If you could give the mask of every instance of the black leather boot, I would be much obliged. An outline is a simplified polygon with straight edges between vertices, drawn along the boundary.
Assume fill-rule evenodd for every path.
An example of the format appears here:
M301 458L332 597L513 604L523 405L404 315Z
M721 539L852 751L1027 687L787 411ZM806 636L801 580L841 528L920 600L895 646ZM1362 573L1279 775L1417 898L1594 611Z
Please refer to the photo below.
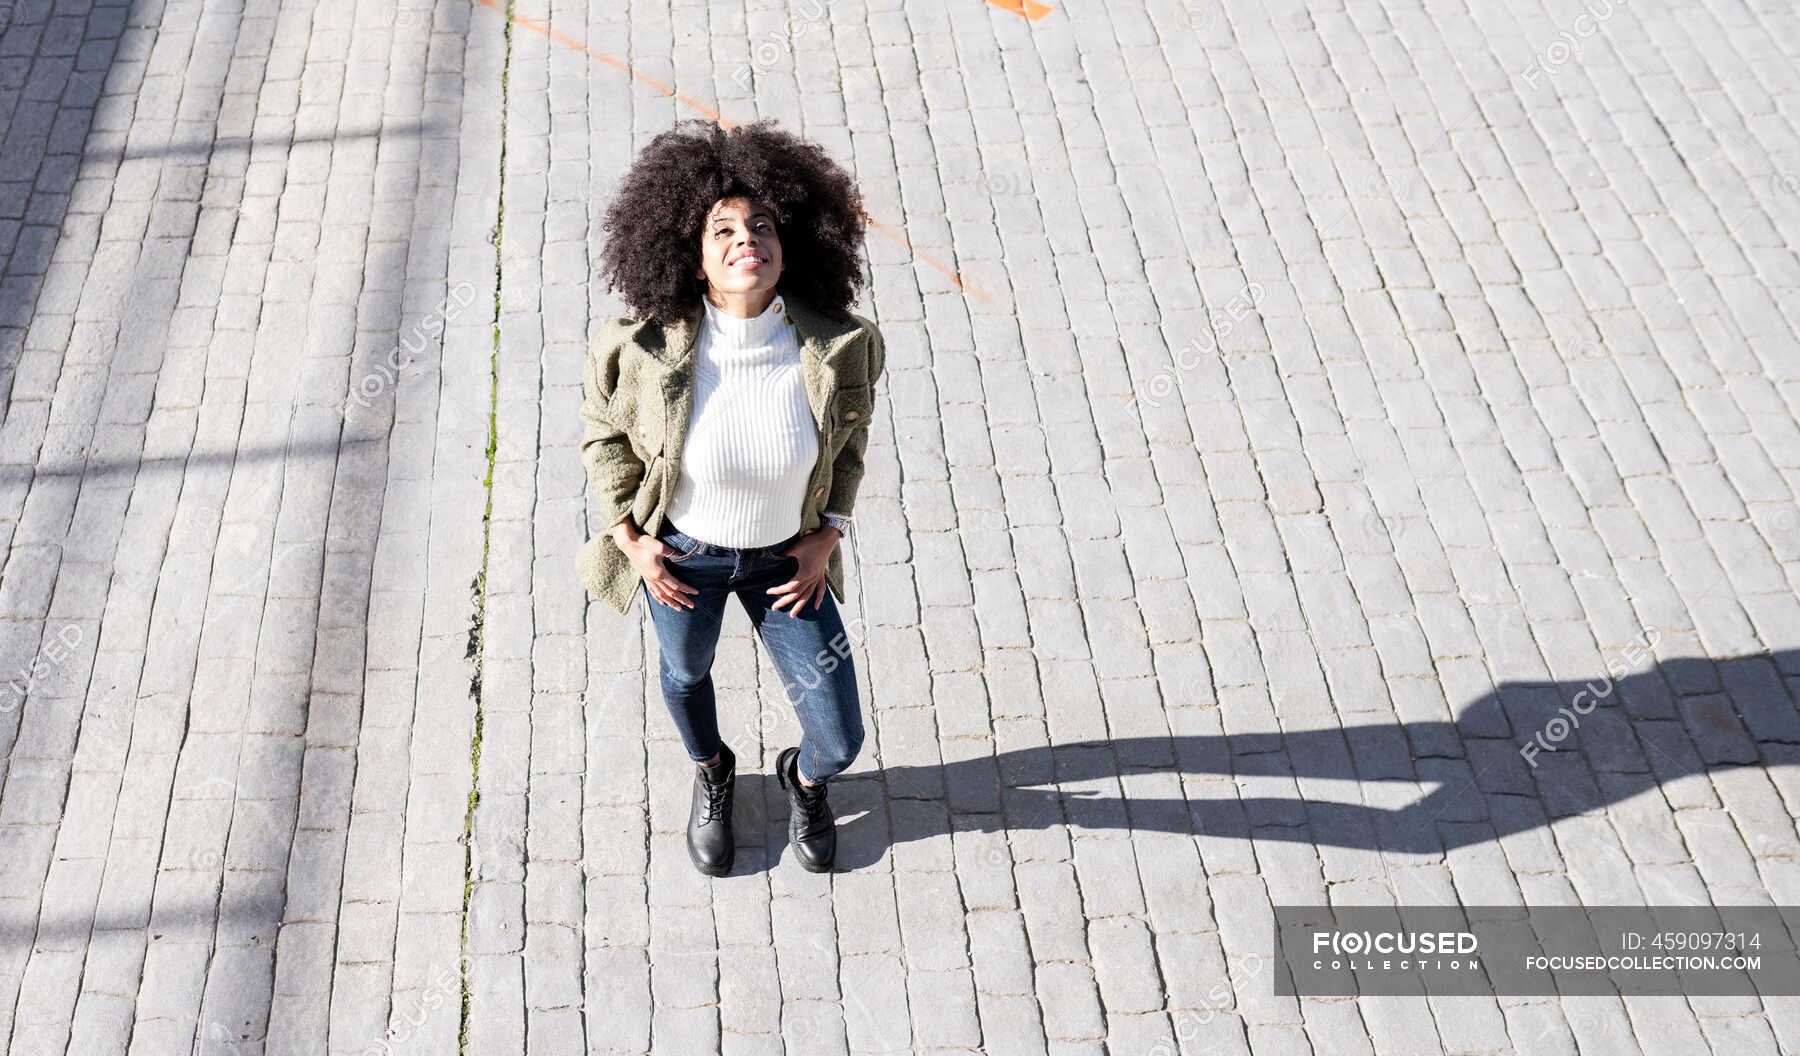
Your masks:
M777 776L788 795L790 809L789 824L789 839L799 863L808 871L823 872L832 868L835 853L836 835L834 815L827 801L827 784L822 782L809 788L802 784L797 774L799 747L785 748L777 758Z
M734 857L735 845L731 827L732 805L735 780L735 756L727 746L721 746L719 763L713 767L697 764L687 836L687 845L691 860L702 873L713 876L724 876L730 871Z

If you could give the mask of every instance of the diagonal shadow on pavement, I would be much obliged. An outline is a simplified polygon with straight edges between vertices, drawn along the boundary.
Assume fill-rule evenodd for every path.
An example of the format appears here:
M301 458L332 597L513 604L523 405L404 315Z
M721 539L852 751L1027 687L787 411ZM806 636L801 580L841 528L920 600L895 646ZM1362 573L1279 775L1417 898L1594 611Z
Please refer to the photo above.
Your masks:
M179 474L188 467L229 467L242 461L278 462L291 458L336 458L342 444L335 442L307 442L285 447L274 445L258 445L234 450L204 451L159 458L89 460L85 463L40 464L34 467L4 467L8 469L33 471L40 476L65 475L93 478L135 478L141 469Z
M1258 839L1429 855L1550 826L1557 819L1603 810L1680 780L1734 767L1800 765L1800 709L1782 674L1800 670L1800 650L1715 659L1675 658L1614 680L1506 683L1463 708L1454 722L1375 723L1263 733L1088 740L936 766L890 767L833 781L844 787L870 778L886 784L889 799L908 799L921 808L896 812L891 836L887 811L840 820L840 869L871 865L892 844L943 836L953 830L1004 831L1063 825L1213 837ZM1288 788L1316 779L1356 783L1364 803L1308 797L1247 796L1243 785L1287 778ZM1187 782L1185 799L1136 797L1128 789L1134 774L1211 775L1240 781ZM1120 783L1124 796L1108 797L1092 789L1038 788L1075 782ZM866 790L846 788L835 799L867 806ZM1194 795L1209 784L1225 792L1215 799ZM894 789L926 789L925 795L896 795ZM1792 845L1795 833L1768 834Z

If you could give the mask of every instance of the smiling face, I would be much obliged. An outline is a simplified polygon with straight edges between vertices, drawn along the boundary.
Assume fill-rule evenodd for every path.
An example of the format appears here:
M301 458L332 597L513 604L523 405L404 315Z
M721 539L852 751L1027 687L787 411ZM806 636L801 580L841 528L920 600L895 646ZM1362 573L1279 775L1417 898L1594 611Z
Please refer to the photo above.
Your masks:
M783 267L782 251L773 216L765 207L745 197L721 198L710 210L701 233L701 267L697 275L708 283L708 295L715 301L744 299L765 300L761 295L775 288Z

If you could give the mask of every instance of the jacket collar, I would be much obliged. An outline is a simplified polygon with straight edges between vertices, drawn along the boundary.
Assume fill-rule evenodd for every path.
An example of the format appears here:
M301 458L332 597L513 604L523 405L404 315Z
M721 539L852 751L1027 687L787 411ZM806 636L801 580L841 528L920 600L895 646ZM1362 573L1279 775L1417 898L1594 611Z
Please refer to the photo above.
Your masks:
M862 324L847 313L831 315L817 309L791 294L782 293L787 313L793 319L803 360L808 360L817 365L824 365L849 345L862 329ZM704 306L697 301L683 318L664 327L664 339L659 346L651 346L649 351L671 367L684 366L691 362L704 316Z

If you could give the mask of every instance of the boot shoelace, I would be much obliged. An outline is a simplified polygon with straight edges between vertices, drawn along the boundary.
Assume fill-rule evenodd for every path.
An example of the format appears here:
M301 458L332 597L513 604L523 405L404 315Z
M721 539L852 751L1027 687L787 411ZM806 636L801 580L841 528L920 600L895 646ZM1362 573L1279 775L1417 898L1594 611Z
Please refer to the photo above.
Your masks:
M794 778L790 785L797 790L797 799L808 823L816 822L824 817L826 785L822 783L809 787L799 780L797 766L794 771Z
M717 821L722 817L726 801L730 792L730 782L723 780L719 781L703 780L706 792L705 821Z

